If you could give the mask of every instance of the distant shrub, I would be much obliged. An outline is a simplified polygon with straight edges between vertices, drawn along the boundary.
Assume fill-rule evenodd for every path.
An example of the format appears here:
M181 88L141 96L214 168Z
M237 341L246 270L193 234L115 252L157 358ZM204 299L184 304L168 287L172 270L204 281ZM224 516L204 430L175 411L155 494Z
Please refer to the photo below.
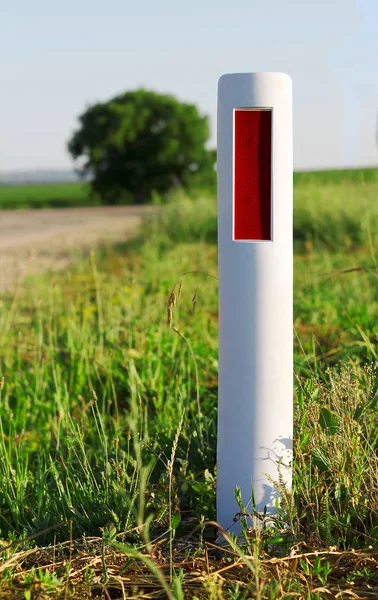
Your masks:
M369 244L378 246L378 204L376 200L378 193L378 182L364 185L352 184L333 184L323 185L307 184L294 186L294 219L293 234L295 251L300 252L314 249L341 250L351 250ZM181 192L175 192L168 197L157 218L145 224L142 235L161 240L162 245L201 241L217 243L217 209L215 197L205 192L191 195ZM163 200L157 195L154 201L163 205Z
M330 250L348 250L369 244L376 246L378 242L378 233L377 229L378 217L378 208L376 199L378 194L378 183L360 184L351 183L347 184L334 184L320 185L310 184L294 186L294 228L293 232L295 248L298 252L306 248L324 248Z
M162 208L158 215L150 220L145 221L142 233L143 238L160 242L163 246L180 243L203 242L216 243L217 239L217 215L216 202L213 196L204 193L199 196L190 196L181 190L173 193L168 197L167 202ZM155 196L155 203L157 199Z

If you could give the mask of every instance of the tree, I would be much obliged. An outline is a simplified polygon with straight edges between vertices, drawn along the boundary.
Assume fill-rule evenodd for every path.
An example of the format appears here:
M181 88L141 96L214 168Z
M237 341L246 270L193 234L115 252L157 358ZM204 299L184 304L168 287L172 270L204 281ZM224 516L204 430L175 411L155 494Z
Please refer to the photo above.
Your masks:
M104 201L111 204L127 201L141 203L148 201L153 190L163 193L175 186L189 187L193 181L214 181L215 152L205 148L209 135L208 117L200 115L195 105L180 102L171 95L163 95L143 89L135 91L129 91L104 103L98 103L88 108L79 118L80 126L68 143L68 149L74 160L80 159L83 165L79 171L81 175L90 177L93 191L101 196Z

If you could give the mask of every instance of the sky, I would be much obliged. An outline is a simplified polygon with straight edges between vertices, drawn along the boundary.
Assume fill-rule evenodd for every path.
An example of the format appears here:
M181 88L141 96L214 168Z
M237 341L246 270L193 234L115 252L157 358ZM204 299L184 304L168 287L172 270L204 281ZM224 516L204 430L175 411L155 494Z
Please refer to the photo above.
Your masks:
M293 79L294 165L296 169L308 169L378 165L377 123L378 107L378 0L65 0L61 2L46 0L0 0L0 171L72 168L73 163L66 149L67 141L77 125L77 117L92 103L105 101L122 92L141 87L174 94L181 100L195 103L201 112L209 115L212 129L211 144L215 147L217 82L222 73L268 71L281 71L289 74Z

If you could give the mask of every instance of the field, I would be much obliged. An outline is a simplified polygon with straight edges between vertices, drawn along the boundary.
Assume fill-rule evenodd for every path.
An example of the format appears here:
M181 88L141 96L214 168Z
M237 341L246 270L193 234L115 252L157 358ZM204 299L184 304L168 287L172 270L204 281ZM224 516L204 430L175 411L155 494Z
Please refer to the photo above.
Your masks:
M378 168L358 168L354 169L332 169L320 171L306 171L294 173L294 184L313 183L318 185L329 184L369 183L378 182Z
M153 220L146 221L139 236L131 242L93 252L62 273L29 278L14 293L1 297L0 400L0 598L29 600L51 598L87 599L164 598L269 598L375 598L378 593L378 256L378 182L376 177L346 176L321 182L321 173L309 181L297 181L295 189L294 231L295 247L294 326L295 370L295 451L293 496L282 488L282 508L273 526L264 525L257 535L245 530L242 546L231 537L228 548L215 547L215 511L217 384L217 291L216 204L212 197L176 195ZM171 327L167 322L167 303L173 288L175 295Z
M0 184L0 209L17 209L40 208L54 208L87 206L99 204L96 200L90 197L88 184L80 182L69 182L67 183L29 184L12 185L6 184Z
M9 185L0 183L0 209L54 208L65 207L75 207L101 205L101 201L90 194L89 184L85 182L70 182L68 183L30 184ZM294 184L313 184L317 186L327 184L345 184L378 183L378 168L361 168L357 169L298 172L294 173Z

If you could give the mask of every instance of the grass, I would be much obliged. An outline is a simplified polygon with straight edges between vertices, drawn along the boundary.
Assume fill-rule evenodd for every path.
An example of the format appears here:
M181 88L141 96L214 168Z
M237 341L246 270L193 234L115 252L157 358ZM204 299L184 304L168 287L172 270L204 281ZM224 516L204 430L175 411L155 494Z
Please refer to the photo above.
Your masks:
M98 250L65 273L27 280L14 294L1 298L0 401L0 492L1 598L124 598L128 597L269 598L373 597L378 584L378 378L378 296L376 183L296 187L296 226L303 236L296 238L294 306L295 372L295 437L294 496L282 489L282 511L273 527L264 527L257 537L244 530L244 546L238 546L232 538L228 548L214 547L217 386L217 281L205 274L216 276L216 237L215 204L211 198L176 198L176 204L165 207L157 220L146 223L140 238L125 246ZM181 295L171 314L171 329L167 323L167 302L176 280L182 281Z

